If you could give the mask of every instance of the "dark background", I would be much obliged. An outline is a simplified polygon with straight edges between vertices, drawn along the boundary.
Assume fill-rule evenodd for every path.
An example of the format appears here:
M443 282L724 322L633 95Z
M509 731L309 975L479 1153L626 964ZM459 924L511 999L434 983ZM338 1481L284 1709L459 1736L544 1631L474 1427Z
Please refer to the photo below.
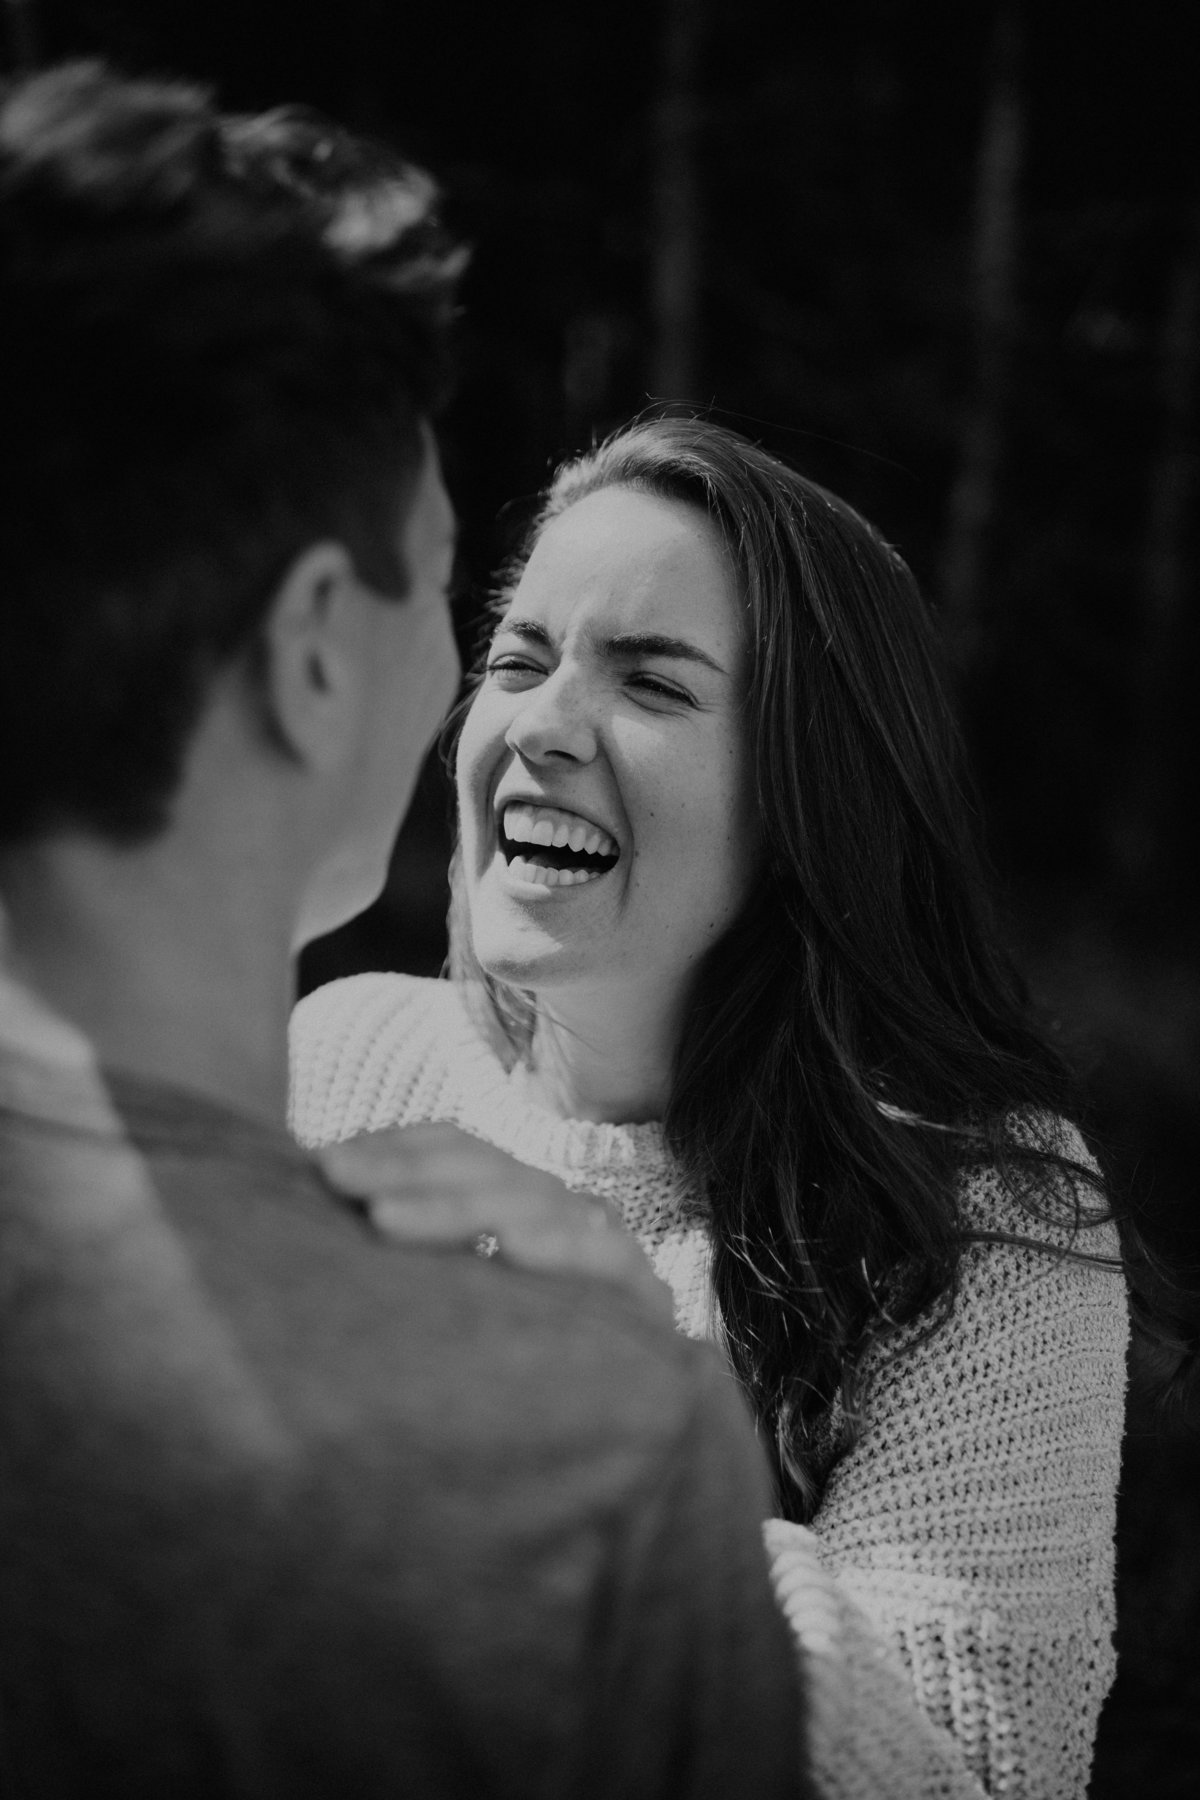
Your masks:
M1015 939L1037 996L1088 1083L1088 1125L1149 1238L1184 1276L1200 1267L1200 927L1192 889L1200 734L1198 368L1200 364L1200 69L1187 5L849 0L821 6L775 0L531 0L496 8L459 0L202 0L4 0L7 66L100 52L130 70L202 77L237 109L301 100L397 142L445 182L452 222L475 246L462 331L464 378L443 430L447 474L463 520L464 640L488 575L555 459L656 398L688 400L755 436L858 504L900 547L941 610ZM1092 1796L1105 1800L1147 1790L1164 1800L1200 1792L1200 1449L1196 1406L1161 1417L1136 1364L1121 1511L1121 1674L1105 1715ZM305 985L365 966L437 971L444 949L446 785L431 769L398 847L387 895L367 916L306 953Z

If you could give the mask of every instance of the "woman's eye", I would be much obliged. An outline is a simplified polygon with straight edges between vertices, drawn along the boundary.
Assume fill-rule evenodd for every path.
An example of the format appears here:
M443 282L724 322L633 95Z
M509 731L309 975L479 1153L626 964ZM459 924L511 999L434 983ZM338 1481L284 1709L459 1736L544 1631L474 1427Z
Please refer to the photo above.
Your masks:
M694 705L691 695L681 688L656 676L643 673L636 673L630 677L629 685L641 693L662 700L688 706Z
M541 676L544 672L540 666L524 658L509 653L494 656L488 661L486 671L490 678L499 678L507 684L514 680L535 679Z

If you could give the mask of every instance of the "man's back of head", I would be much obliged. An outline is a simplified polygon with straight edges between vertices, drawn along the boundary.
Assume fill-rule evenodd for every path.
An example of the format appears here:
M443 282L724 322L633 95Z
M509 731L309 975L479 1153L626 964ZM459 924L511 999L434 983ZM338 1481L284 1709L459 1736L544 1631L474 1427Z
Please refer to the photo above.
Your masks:
M396 529L422 461L421 423L435 409L447 376L446 326L462 257L438 227L429 179L384 151L298 110L245 119L220 115L202 91L181 83L122 80L92 64L49 71L0 95L0 357L4 358L3 511L0 527L5 655L0 664L0 843L9 844L66 823L134 841L162 825L206 683L215 669L248 648L288 563L321 536L346 544L364 580L382 594L404 595Z

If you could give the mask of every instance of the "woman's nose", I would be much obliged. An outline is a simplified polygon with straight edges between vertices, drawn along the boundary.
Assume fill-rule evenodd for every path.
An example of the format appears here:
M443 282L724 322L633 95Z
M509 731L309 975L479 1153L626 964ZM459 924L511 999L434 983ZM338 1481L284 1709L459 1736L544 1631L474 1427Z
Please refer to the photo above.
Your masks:
M597 732L587 698L579 683L556 673L535 688L528 690L505 735L507 745L527 762L537 762L560 758L586 764L596 755Z

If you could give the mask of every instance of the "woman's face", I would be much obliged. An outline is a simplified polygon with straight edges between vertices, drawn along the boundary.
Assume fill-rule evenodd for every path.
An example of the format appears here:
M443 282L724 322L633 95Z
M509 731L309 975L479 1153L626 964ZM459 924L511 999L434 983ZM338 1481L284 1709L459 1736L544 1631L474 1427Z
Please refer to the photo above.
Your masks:
M698 509L627 488L611 486L577 501L544 528L490 646L486 674L464 725L456 764L463 864L476 958L486 971L513 986L546 991L569 985L634 984L641 1004L660 995L665 1006L677 1005L700 959L740 912L756 873L758 836L743 735L744 656L742 610L732 569L714 528Z

